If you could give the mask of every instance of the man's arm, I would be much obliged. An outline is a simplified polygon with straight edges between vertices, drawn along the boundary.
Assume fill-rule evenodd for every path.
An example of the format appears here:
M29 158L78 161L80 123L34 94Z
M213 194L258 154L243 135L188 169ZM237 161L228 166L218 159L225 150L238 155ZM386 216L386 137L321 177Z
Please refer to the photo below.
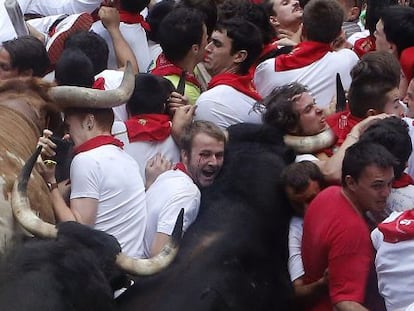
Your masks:
M102 23L107 30L110 35L112 39L113 45L117 60L119 70L124 70L126 65L127 61L131 62L134 73L136 75L139 71L138 64L135 55L119 29L120 21L119 13L116 8L103 6L99 11L99 16L101 19Z
M169 240L170 236L164 233L157 232L155 235L153 242L151 246L150 254L151 256L152 257L156 256L167 243Z
M343 301L338 303L334 306L334 310L337 311L369 311L365 307L360 304L356 302L350 301Z

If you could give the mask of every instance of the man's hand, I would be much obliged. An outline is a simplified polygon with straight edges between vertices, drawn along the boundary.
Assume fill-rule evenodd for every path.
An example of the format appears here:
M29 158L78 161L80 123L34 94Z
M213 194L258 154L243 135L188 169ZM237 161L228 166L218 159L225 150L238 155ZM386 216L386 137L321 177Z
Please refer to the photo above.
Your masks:
M46 128L43 132L43 136L39 138L38 142L38 146L42 146L41 156L39 158L37 162L37 169L40 174L46 182L52 183L56 182L55 176L56 162L49 159L56 155L55 148L57 147L56 144L51 141L50 138L54 133Z
M180 142L180 138L184 129L187 125L191 124L192 121L195 113L196 107L195 105L185 105L187 106L182 106L177 108L175 111L174 116L172 122L172 136L175 141L178 146Z
M145 170L146 182L145 186L146 190L148 189L157 178L158 176L168 170L172 169L173 166L171 162L162 156L160 155L162 154L157 153L156 155L147 162Z
M189 104L189 99L185 96L177 92L173 92L170 95L169 99L168 97L168 113L172 116L174 116L175 112L178 108L183 107Z
M105 28L109 31L115 30L119 29L120 22L120 18L118 10L114 7L102 6L99 10L98 14Z

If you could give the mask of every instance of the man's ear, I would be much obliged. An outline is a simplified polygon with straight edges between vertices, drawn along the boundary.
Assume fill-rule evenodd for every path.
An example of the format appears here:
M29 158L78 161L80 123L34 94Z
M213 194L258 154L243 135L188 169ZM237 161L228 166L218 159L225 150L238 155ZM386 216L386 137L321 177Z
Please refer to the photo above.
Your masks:
M376 109L371 109L373 108L369 109L366 113L366 117L377 115L378 113Z
M347 187L350 191L354 192L358 186L357 182L354 179L354 178L349 175L346 175L345 178L345 183Z
M390 48L389 48L391 53L394 55L398 55L398 52L396 44L392 43L390 43Z
M272 14L269 18L270 23L273 27L277 27L281 24L278 21L277 17L273 15Z
M181 162L185 164L188 164L189 160L189 156L187 152L188 151L182 150L180 151L181 161Z
M199 53L200 49L200 45L196 44L193 44L191 47L191 51L196 55Z
M349 12L349 16L348 16L350 21L353 21L358 19L360 15L361 12L359 8L355 6L351 8Z
M85 121L86 125L89 130L93 128L95 124L95 119L93 114L87 114L86 117Z
M233 56L233 61L234 63L239 64L243 62L247 58L248 52L245 50L239 50L241 51L237 51Z

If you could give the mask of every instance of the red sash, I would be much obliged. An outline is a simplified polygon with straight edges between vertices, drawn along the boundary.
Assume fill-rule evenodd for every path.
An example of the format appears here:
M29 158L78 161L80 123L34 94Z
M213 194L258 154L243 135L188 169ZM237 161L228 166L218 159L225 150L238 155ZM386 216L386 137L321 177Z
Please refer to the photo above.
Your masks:
M155 75L162 76L175 75L180 76L183 70L183 69L175 65L168 60L163 53L161 54L160 54L156 61L156 65L154 69L153 69L151 73ZM193 84L199 88L201 88L201 86L199 82L193 74L186 72L186 81L187 81Z
M402 188L406 187L410 185L414 185L414 181L411 176L405 173L403 173L401 177L393 181L392 186L392 188Z
M114 145L120 148L122 148L124 144L119 140L109 135L99 135L88 140L74 149L74 151L75 155L80 153L83 152L91 150L104 145L110 145L108 144Z
M208 85L208 90L218 85L226 85L230 86L244 94L256 100L260 100L262 99L255 88L253 84L252 79L250 75L239 75L232 73L222 73L214 76L211 80Z
M360 58L365 54L369 52L374 51L376 50L375 37L370 35L370 36L356 40L354 44L353 50Z
M347 136L351 131L354 126L363 119L358 118L354 116L348 111L342 111L329 116L326 120L327 123L334 133L337 138L335 145L332 147L338 147L342 145ZM323 150L328 156L333 156L333 151L331 147L327 149Z
M100 78L97 78L94 82L92 86L93 89L105 90L105 79L102 77L98 77Z
M179 170L183 172L187 175L191 177L188 172L186 168L182 162L178 162L180 163L176 163L174 169L175 170Z
M279 72L301 68L309 65L325 56L329 52L333 50L329 44L312 41L305 41L300 43L288 54L283 54L277 57L275 63L275 71Z
M377 228L383 233L384 237L384 241L390 243L396 243L414 238L414 210L410 210L404 212L394 220L388 223L380 223Z
M138 23L147 31L151 31L150 26L145 20L143 16L138 13L133 13L121 10L122 9L119 9L120 21L125 23L128 24L138 24Z
M139 114L141 115L136 115L128 119L125 123L127 129L128 137L130 142L143 141L163 141L168 138L171 132L171 123L169 115L159 114Z

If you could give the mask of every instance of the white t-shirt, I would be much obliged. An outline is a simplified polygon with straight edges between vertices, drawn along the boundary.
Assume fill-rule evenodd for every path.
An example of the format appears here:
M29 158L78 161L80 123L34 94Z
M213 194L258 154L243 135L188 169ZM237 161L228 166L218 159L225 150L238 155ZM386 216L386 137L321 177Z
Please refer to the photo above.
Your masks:
M201 195L199 190L190 177L180 170L169 170L160 175L150 187L147 191L146 195L148 215L144 239L145 256L149 258L152 243L157 232L171 235L178 215L181 209L184 208L184 216L183 231L187 230L197 217L199 208Z
M197 108L194 119L197 120L204 120L212 122L224 130L231 125L244 122L262 124L261 113L259 112L252 111L252 108L256 101L256 100L227 85L218 85L202 93L196 102Z
M327 108L334 96L336 96L336 73L340 74L342 83L345 90L348 90L351 83L350 71L358 61L358 56L352 50L346 49L333 52L329 52L319 60L307 66L301 68L284 71L275 72L275 58L268 59L258 65L255 72L254 79L255 86L262 97L266 97L276 87L285 85L295 81L307 86L314 97L319 108Z
M292 282L304 275L304 271L301 252L303 231L303 218L297 217L298 216L293 216L290 222L288 244L289 252L288 267L290 276Z
M147 163L149 159L153 157L158 153L173 163L176 163L180 161L180 152L178 147L172 137L170 136L162 142L134 142L130 143L128 137L126 126L124 122L115 121L112 128L112 133L117 139L121 140L124 144L124 150L138 163L140 170L141 175L145 185L145 168Z
M139 72L143 73L147 72L148 67L151 61L150 51L149 50L148 43L145 31L140 24L129 24L121 22L119 28L122 34L126 41L129 45L134 53L139 67ZM108 63L108 69L118 69L118 64L111 37L109 33L103 25L101 21L97 21L92 25L91 30L92 30L104 38L108 45L109 50Z
M407 185L409 186L398 188L392 188L390 194L387 199L386 208L386 212L388 216L393 212L400 212L412 209L414 209L414 185Z
M77 154L72 161L70 173L71 183L71 194L70 199L81 198L93 198L98 200L98 207L96 221L94 228L111 234L117 238L124 252L129 255L135 257L142 257L143 251L143 247L142 243L145 230L146 218L147 212L146 211L145 188L139 170L137 163L123 150L113 145L105 145L88 151Z
M412 303L414 302L414 273L414 239L393 243L384 242L382 233L376 228L371 234L373 245L377 251L375 259L375 263L378 279L378 286L380 294L384 297L386 307L388 311L393 311L400 308L403 310ZM399 216L402 212L394 212L383 222L390 222Z

